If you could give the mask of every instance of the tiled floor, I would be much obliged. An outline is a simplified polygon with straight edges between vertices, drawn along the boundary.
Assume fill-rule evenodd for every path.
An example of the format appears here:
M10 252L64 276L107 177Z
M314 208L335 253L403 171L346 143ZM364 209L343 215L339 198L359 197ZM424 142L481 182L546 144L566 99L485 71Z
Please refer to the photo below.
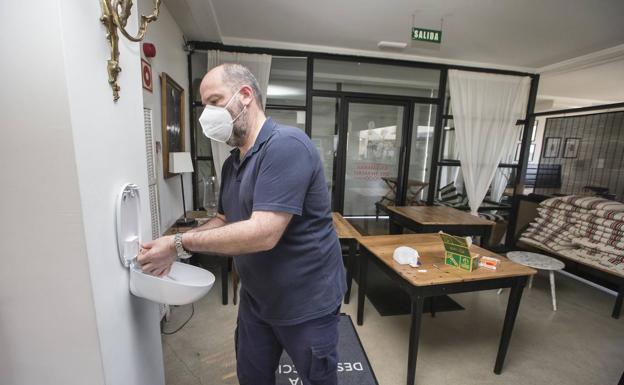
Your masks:
M533 288L525 290L502 375L494 375L493 368L507 300L508 290L499 295L492 291L464 294L451 296L467 310L437 314L435 318L425 315L423 321L416 379L416 384L437 385L539 384L556 385L616 385L624 367L624 317L618 320L610 317L614 297L561 275L556 275L557 283L558 311L552 312L547 275L540 275L535 278ZM233 305L221 306L220 285L218 281L211 292L195 305L195 315L184 329L174 335L163 337L163 344L167 385L199 385L236 384L233 338L237 308ZM381 385L405 384L409 316L381 317L367 300L364 325L356 328ZM172 320L167 329L174 328L190 314L190 307L180 307L173 310ZM343 311L355 318L355 294L350 305L343 306Z

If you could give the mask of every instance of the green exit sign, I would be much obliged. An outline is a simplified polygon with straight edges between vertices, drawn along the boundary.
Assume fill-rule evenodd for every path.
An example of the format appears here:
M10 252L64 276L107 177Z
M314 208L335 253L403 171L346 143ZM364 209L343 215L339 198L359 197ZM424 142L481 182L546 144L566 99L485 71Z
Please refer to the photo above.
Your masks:
M441 43L441 39L442 31L438 30L434 30L415 27L413 27L412 32L412 40L429 42L436 43Z

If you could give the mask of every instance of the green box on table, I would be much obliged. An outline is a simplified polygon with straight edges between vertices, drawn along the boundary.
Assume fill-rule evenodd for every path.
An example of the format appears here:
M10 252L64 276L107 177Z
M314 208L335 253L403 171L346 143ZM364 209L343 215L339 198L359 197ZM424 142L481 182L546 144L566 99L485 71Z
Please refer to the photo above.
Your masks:
M444 244L445 252L445 264L459 268L470 272L474 270L478 267L478 255L473 256L470 252L470 248L466 239L466 238L455 236L443 233L439 233Z

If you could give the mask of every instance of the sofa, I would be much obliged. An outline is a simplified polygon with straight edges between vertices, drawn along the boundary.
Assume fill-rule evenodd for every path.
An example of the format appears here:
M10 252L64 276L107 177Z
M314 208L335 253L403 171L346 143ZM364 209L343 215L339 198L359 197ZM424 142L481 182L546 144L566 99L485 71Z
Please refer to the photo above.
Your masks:
M564 262L567 271L618 292L611 317L619 318L624 297L624 204L593 196L575 196L553 197L531 194L515 196L512 208L509 228L506 243L506 249L522 249L549 255Z

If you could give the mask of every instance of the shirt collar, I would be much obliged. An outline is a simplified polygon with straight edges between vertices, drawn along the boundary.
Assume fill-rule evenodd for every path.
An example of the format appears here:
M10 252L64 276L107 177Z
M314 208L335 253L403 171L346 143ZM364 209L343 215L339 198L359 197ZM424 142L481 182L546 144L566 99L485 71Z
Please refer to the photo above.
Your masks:
M267 141L274 129L276 125L272 118L268 117L263 124L260 130L252 147L241 161L241 163L252 154L258 151L262 144ZM231 154L237 161L239 158L240 149L236 147L230 151Z

